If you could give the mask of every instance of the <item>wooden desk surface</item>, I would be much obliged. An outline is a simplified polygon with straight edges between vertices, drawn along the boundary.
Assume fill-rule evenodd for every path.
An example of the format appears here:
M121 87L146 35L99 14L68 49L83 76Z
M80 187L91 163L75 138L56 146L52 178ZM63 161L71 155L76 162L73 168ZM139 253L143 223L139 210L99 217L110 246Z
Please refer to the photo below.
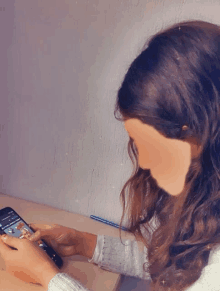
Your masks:
M121 236L118 229L91 219L82 215L76 214L41 204L36 203L26 200L14 197L0 193L0 209L8 206L12 208L28 223L55 223L81 231L96 234L96 235L101 234L117 237ZM64 263L63 267L60 271L68 274L79 281L91 291L112 291L116 288L120 275L118 274L103 270L96 265L88 262L87 258L78 255L65 258L67 257L62 258ZM14 290L19 291L43 291L47 290L40 286L27 283L7 273L6 273L3 259L0 254L0 291L10 291ZM126 232L122 231L122 238L134 240L134 236ZM143 246L142 243L137 243L142 250Z

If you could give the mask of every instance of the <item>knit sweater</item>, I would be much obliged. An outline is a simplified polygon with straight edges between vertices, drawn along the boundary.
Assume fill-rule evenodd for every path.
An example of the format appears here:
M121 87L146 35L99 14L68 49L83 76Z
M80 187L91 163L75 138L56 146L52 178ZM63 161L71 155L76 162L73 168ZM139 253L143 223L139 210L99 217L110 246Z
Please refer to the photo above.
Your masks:
M97 265L101 268L112 272L135 277L145 280L151 280L150 275L143 270L143 264L148 263L147 256L147 250L145 246L143 252L139 248L136 240L124 240L122 245L120 238L103 235L97 235L97 242L92 259L87 261ZM186 291L220 291L220 245L217 249L210 251L209 261L208 265L203 269L200 278L191 286ZM50 280L48 287L48 291L90 291L78 281L65 273L58 273ZM152 234L156 225L154 220L151 224L152 228ZM142 229L143 235L148 236L144 233L144 229Z

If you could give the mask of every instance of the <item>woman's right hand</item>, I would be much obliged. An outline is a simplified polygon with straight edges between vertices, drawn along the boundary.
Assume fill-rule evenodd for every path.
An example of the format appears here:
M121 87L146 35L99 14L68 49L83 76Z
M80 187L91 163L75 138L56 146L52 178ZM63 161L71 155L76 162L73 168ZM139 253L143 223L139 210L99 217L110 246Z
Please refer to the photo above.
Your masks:
M29 239L34 242L36 242L42 239L51 247L55 250L59 256L64 257L80 254L81 249L82 237L81 232L74 229L70 228L57 224L39 224L31 223L29 225L32 230L36 232L30 236Z

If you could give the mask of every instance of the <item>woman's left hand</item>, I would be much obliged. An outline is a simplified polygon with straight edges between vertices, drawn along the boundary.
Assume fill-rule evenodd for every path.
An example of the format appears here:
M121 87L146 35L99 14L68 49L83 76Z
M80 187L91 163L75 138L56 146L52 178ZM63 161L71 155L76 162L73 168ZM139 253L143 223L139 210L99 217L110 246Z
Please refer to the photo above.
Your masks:
M2 236L0 236L0 254L4 260L6 267L6 271L12 275L26 282L31 283L40 284L46 287L49 282L56 274L60 272L58 267L55 264L49 257L46 252L38 246L36 242L32 242L26 238L21 239L10 235L6 235L6 240L4 241ZM15 250L10 248L11 247L15 248Z

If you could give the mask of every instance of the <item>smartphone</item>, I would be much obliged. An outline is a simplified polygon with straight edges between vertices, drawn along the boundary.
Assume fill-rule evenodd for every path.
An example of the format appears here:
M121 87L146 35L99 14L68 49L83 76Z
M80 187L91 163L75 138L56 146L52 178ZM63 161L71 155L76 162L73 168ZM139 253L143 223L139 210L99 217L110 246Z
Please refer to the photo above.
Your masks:
M35 231L31 229L25 221L10 207L6 207L2 209L0 209L0 234L7 234L22 239L23 237L27 237L27 238L32 235ZM40 240L36 242L47 254L53 261L57 266L60 269L63 265L63 261L61 257L49 246L47 244L43 239L40 239Z

